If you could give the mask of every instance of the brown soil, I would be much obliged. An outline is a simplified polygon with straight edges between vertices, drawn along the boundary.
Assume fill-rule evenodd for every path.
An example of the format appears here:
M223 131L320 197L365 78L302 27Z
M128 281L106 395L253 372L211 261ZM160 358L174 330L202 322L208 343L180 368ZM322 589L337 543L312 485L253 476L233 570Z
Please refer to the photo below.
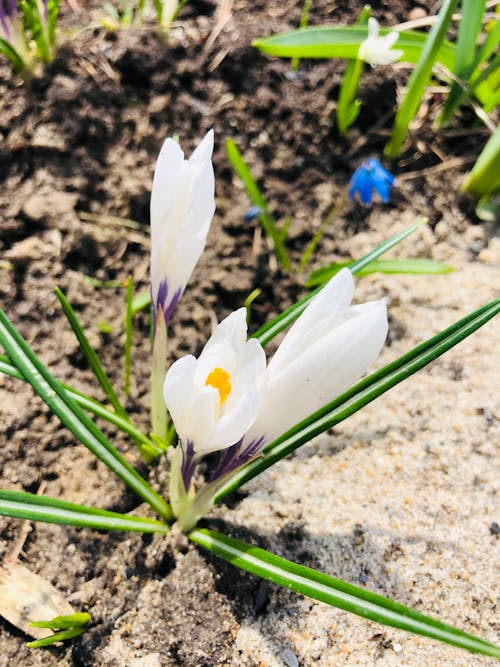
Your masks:
M363 158L381 153L388 134L397 86L407 73L397 69L395 80L377 71L367 74L361 94L364 109L347 139L337 135L334 112L342 68L336 61L303 62L295 75L285 61L269 59L251 48L251 39L297 26L303 2L233 2L231 19L212 42L218 19L218 2L190 0L165 44L159 41L152 26L109 34L99 27L100 2L92 2L78 18L63 11L61 25L67 38L46 74L28 89L0 62L0 295L2 307L58 379L103 400L52 290L58 284L74 306L113 382L122 387L124 289L95 287L86 279L123 280L132 275L137 293L148 288L148 233L84 218L81 213L127 217L147 225L152 170L163 138L176 133L188 153L209 127L214 127L217 211L207 247L171 325L171 357L200 350L214 322L238 306L256 286L263 290L251 309L254 329L303 294L302 276L284 276L255 223L242 222L249 200L226 159L225 138L234 138L257 176L278 219L292 215L288 245L295 262ZM24 546L24 562L55 585L77 607L92 614L91 629L68 645L35 652L24 647L25 635L6 622L0 623L0 666L149 666L294 665L299 651L291 639L286 643L278 624L287 616L299 629L314 607L205 555L184 539L101 533L39 524L33 527ZM486 288L476 299L454 300L445 325L493 296L495 228L476 219L468 200L457 194L457 185L487 136L466 110L451 128L435 136L430 127L438 99L430 96L404 155L391 167L400 180L391 204L367 209L348 203L317 251L314 266L360 254L423 214L429 218L430 228L404 246L404 253L454 261ZM63 428L30 389L17 381L0 376L1 487L46 494L117 511L148 511ZM274 514L268 488L275 476L252 484L258 505L248 510L246 528L237 528L238 510L218 509L218 528L312 566L325 567L318 536L294 505ZM389 360L438 329L440 303L428 307L434 278L364 280L359 300L388 294L391 311ZM135 320L132 389L127 406L138 425L148 429L149 322L145 313ZM365 652L349 662L351 646L303 651L300 664L418 664L383 661L393 647L382 630L363 621L353 627L369 627ZM425 595L391 583L384 591L383 575L360 579L340 559L329 571L416 606ZM369 569L376 559L389 562L392 555L359 550L359 526L330 547L344 559ZM363 2L333 4L322 0L312 3L311 24L352 22ZM160 491L165 487L165 462L148 472L125 437L104 425L104 430ZM386 24L405 20L413 2L373 2L376 16ZM355 421L343 444L330 444L328 453L334 460L357 435L369 442L382 438L376 422L364 430ZM495 640L491 604L482 616L464 613L460 625ZM435 665L491 664L487 659L471 658L439 646ZM19 532L20 522L1 519L0 548L6 555ZM494 558L495 540L485 514L481 545L490 564ZM463 367L443 361L447 381L463 382ZM461 155L468 159L455 170L435 171L429 168ZM269 649L253 653L245 633L255 633ZM486 389L482 415L494 417ZM421 610L438 615L452 608L450 604ZM422 324L416 332L408 311L421 308L414 316ZM494 501L494 477L483 482ZM100 323L110 324L112 333L102 333ZM307 472L308 457L296 459ZM347 623L345 614L337 613L338 624ZM425 412L425 391L419 409Z

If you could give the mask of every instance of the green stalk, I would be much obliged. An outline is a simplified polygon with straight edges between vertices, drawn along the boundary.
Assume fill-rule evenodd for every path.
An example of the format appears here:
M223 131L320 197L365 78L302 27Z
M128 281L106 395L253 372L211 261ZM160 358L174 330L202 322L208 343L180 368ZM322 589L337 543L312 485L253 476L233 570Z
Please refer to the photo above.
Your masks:
M130 392L131 364L132 335L133 333L133 310L132 306L133 302L133 281L130 275L127 281L126 298L125 332L124 361L124 391L126 396L129 396Z
M74 310L62 291L57 286L54 290L72 329L78 339L81 349L100 385L115 410L119 416L126 420L130 418L121 403L106 372L103 367L95 351L91 345L79 320Z
M277 258L284 270L289 271L291 267L290 260L284 242L283 236L274 218L270 212L267 203L262 194L249 168L235 143L232 139L227 139L226 144L226 149L228 157L234 169L243 182L252 203L260 208L259 219L266 234L272 241Z
M152 519L127 515L75 504L41 495L0 489L0 515L16 518L62 525L69 525L81 528L91 528L101 530L107 530L152 533L156 532L165 533L169 532L169 527L163 522Z
M157 315L154 335L153 340L151 382L151 415L152 433L156 436L155 440L167 443L168 427L167 411L163 394L163 387L165 379L167 362L167 330L162 310L159 309Z
M462 190L470 192L478 198L495 193L500 187L500 127L497 127L496 131L490 138L483 149L473 168L466 178L462 186Z
M349 60L346 66L340 87L337 108L337 123L340 134L344 134L347 130L354 122L359 114L361 107L361 102L357 97L359 82L363 71L364 63L357 57ZM357 25L366 25L371 14L371 8L366 4L356 22Z
M438 59L438 55L444 41L452 16L457 4L457 0L444 0L436 22L430 31L425 42L421 55L409 79L405 96L397 111L391 137L383 152L388 156L393 158L399 154L407 135L410 123L415 116L428 83L435 63ZM398 48L400 48L400 43L398 39Z
M212 530L204 529L192 530L189 537L192 541L235 566L280 586L373 621L437 640L473 652L500 658L500 647L444 623L380 595L275 555L265 550L250 545Z

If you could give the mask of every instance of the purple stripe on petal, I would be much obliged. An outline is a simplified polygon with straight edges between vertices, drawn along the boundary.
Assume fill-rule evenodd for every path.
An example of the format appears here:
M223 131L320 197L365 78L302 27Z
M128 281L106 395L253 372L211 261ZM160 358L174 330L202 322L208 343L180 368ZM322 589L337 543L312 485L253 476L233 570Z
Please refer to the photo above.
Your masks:
M10 17L12 13L9 9L8 5L5 4L3 0L0 0L0 23L2 27L3 32L8 41L11 39L11 33L8 21L7 22L7 17Z
M220 457L217 466L215 470L211 476L209 482L214 481L218 479L225 473L227 468L231 465L231 463L238 455L238 451L242 442L242 438L238 442L229 447L225 449L220 453Z
M178 289L174 294L172 299L167 307L163 312L164 314L165 323L168 325L169 320L178 304L183 293L182 287Z
M183 293L183 288L178 288L173 295L169 302L168 300L169 290L167 279L160 282L156 296L151 292L151 296L153 305L154 319L154 324L156 328L156 319L158 311L161 309L165 322L167 325L174 311L178 304Z
M188 440L186 444L181 443L182 453L183 454L181 470L184 486L187 493L189 489L192 477L193 476L197 460L194 451L194 443Z
M17 0L4 0L4 7L5 5L7 15L11 17L12 16L18 12L18 7Z
M2 12L0 10L0 24L2 28L2 30L7 40L10 41L11 39L11 33L8 25L4 16Z
M154 301L155 311L160 307L165 310L166 303L168 292L168 285L166 280L164 280L159 283L156 299Z
M215 481L224 475L236 470L259 454L263 447L266 441L265 435L252 441L243 449L241 449L241 440L225 450L220 459L218 465L209 482Z

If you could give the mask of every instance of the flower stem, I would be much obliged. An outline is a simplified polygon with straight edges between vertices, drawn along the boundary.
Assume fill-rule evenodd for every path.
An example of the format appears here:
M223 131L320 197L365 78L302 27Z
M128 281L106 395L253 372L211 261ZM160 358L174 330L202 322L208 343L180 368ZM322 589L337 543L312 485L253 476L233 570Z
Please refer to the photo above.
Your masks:
M153 341L151 383L152 400L151 398L151 421L152 431L155 436L165 442L167 441L168 425L167 413L165 403L163 396L163 387L166 371L167 349L167 332L162 310L160 308L157 314Z

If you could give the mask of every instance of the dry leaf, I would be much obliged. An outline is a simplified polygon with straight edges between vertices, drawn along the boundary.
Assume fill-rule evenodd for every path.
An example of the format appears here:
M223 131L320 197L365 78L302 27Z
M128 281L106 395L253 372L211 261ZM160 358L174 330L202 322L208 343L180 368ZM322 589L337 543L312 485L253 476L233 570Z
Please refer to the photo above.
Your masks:
M63 616L75 613L72 607L50 583L18 562L0 565L0 615L13 625L37 640L51 635L52 631L48 629L30 627L30 622L50 620L57 616Z

